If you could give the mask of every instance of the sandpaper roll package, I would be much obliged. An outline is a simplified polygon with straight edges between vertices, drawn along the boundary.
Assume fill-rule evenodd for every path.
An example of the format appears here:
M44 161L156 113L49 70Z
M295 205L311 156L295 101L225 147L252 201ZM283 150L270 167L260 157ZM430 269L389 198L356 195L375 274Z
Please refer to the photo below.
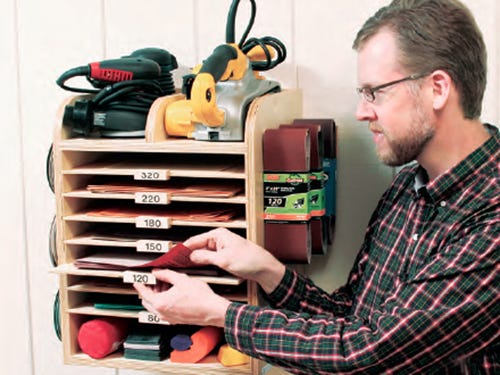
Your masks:
M265 248L282 261L290 263L309 263L311 251L310 230L311 209L309 204L311 157L311 131L307 128L281 127L277 129L267 129L263 136L263 161L264 173L263 177L264 189L264 215L265 225L264 230Z
M300 221L309 220L311 216L309 206L310 172L310 133L308 129L302 128L280 128L276 129L267 129L263 136L263 163L264 173L263 177L264 187L264 220L285 220Z
M295 126L320 126L321 130L323 146L323 153L322 168L325 176L324 180L325 206L326 211L324 216L324 220L327 239L328 244L332 244L333 240L333 230L335 222L336 210L336 190L337 152L337 134L335 121L330 118L303 118L293 120L292 124Z
M321 217L326 213L325 196L325 175L323 171L324 147L324 143L322 135L322 127L318 124L298 123L296 124L281 124L279 129L300 129L298 128L308 129L310 134L310 162L309 179L310 183L308 197L309 210L312 217Z
M118 318L107 317L103 317L90 320L82 324L79 330L77 340L80 347L83 352L93 358L98 359L103 358L119 349L124 341L127 335L129 324L127 320Z

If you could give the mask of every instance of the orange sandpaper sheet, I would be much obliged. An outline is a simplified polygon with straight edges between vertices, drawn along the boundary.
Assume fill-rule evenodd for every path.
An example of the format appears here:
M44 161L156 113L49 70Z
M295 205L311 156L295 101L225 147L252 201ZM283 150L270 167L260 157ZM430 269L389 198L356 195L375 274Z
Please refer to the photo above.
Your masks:
M191 336L191 339L193 343L189 349L184 351L174 350L171 352L170 357L171 362L186 363L196 363L200 361L213 351L219 343L223 341L224 336L223 329L218 327L208 326L202 328Z
M128 194L140 192L148 192L167 193L173 196L217 197L226 198L234 196L244 190L240 183L226 182L210 182L195 184L191 184L184 182L172 182L160 184L139 184L135 182L115 184L89 184L86 189L93 193L105 193Z
M86 215L96 217L121 218L135 218L141 216L147 216L166 217L176 220L197 221L218 222L216 221L227 222L239 215L239 211L235 208L205 209L198 207L183 205L183 207L167 207L160 209L141 209L126 207L120 207L96 209L87 210Z

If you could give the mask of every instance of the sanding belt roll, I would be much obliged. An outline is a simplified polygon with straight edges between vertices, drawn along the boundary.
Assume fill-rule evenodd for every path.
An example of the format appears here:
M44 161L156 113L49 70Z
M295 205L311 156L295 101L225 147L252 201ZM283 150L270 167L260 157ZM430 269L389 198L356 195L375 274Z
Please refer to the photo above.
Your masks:
M318 124L321 128L323 147L323 159L329 163L337 158L337 152L336 148L337 142L336 125L334 119L330 118L301 118L299 119L294 119L292 123L294 125L303 125ZM333 244L333 231L335 224L335 212L331 212L335 210L335 194L332 194L332 189L336 189L334 187L326 188L327 192L325 198L326 200L327 214L323 217L322 222L323 230L327 239L327 244ZM335 185L335 176L330 175L328 180L327 185Z
M329 153L331 148L331 130L326 129L326 121L322 121L321 123L302 119L295 119L292 124L281 124L279 129L286 128L299 128L308 129L310 133L310 166L312 171L318 171L323 169L324 150L327 142L328 142L329 147L328 146ZM312 254L317 254L322 255L326 254L329 235L327 229L327 225L328 219L322 216L320 217L316 217L311 219L310 227L311 231L311 240ZM323 138L323 129L328 135L328 141Z
M281 127L277 129L267 129L263 136L263 164L264 172L275 172L279 173L294 172L309 172L311 168L311 147L310 132L308 128L301 128ZM311 246L310 223L303 221L271 221L265 220L264 236L265 248L282 261L290 263L309 263L311 258Z

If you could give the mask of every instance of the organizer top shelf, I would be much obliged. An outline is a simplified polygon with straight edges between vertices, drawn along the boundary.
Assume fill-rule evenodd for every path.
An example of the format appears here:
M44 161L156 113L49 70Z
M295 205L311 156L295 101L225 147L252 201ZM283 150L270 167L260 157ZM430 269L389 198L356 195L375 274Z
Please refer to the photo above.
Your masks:
M227 154L242 155L246 153L248 148L246 142L218 142L200 141L185 139L170 138L164 141L151 143L147 142L142 138L132 138L134 139L118 138L111 139L103 138L72 138L63 140L58 144L59 148L63 151L122 152L126 150L130 152L148 152L155 153L159 152L180 153L217 154Z

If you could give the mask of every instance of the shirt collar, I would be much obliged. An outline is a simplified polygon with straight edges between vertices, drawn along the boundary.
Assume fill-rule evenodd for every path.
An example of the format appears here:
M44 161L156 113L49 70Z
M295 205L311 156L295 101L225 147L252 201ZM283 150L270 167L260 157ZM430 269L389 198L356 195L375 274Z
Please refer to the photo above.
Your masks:
M416 171L414 183L414 189L417 196L423 196L430 201L435 202L445 199L453 193L454 189L458 188L458 183L476 174L479 168L483 165L488 162L492 155L496 154L495 158L498 164L498 155L500 148L500 134L499 129L489 124L485 124L485 126L492 136L487 141L458 164L432 181L430 183L427 173L423 167L419 166Z

